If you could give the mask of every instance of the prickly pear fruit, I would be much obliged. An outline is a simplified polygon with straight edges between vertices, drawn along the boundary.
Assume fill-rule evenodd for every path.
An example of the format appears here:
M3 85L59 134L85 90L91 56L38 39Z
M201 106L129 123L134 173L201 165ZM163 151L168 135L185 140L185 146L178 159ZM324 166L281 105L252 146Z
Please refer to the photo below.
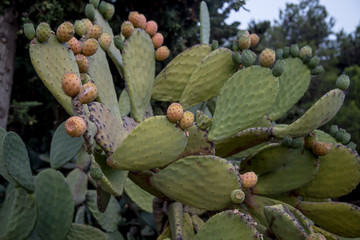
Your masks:
M320 62L320 59L316 56L315 56L311 58L308 64L307 64L310 69L312 69L316 67Z
M249 32L246 30L239 30L237 34L237 36L238 40L241 36L250 36Z
M335 137L337 133L339 130L338 126L336 125L331 125L330 128L330 135L333 137Z
M257 173L250 171L252 172L247 172L241 175L240 176L242 183L243 188L251 188L256 185L258 178L256 174Z
M245 199L245 195L243 191L240 189L236 189L231 192L230 197L232 201L233 202L237 204L238 204L242 203Z
M95 100L98 94L98 89L96 85L92 82L88 82L81 87L80 91L78 96L80 101L82 104L86 104L91 102Z
M312 74L310 75L318 75L324 71L324 70L323 66L320 65L316 66L316 67L312 69L310 73Z
M74 117L70 117L65 123L65 129L68 135L72 137L78 137L82 136L85 132L87 128L87 126L86 121L82 118L78 116L72 116Z
M284 50L280 48L281 49L278 49L275 51L276 55L276 59L283 59L283 56Z
M319 233L313 233L309 234L306 238L306 240L326 240L326 237L323 235Z
M90 175L92 179L96 180L100 180L102 178L103 174L103 172L102 172L100 167L98 166L94 167L93 164L90 169Z
M118 48L120 51L123 50L124 46L124 43L121 36L117 35L119 36L115 36L114 39L114 43L117 49Z
M276 61L272 69L272 72L273 76L278 77L282 75L282 74L285 70L285 62L282 60L276 60Z
M74 54L74 55L79 54L80 54L82 49L81 44L81 43L74 37L70 39L67 43L70 47Z
M285 136L282 140L281 142L281 146L288 147L290 147L292 142L292 137L290 136Z
M179 127L184 130L192 126L194 121L194 114L192 113L193 112L188 111L184 112L183 116L180 120L179 123Z
M40 42L44 42L48 40L51 34L51 30L50 26L46 23L43 22L39 24L36 29L36 36L38 41Z
M35 36L35 29L33 24L31 23L25 23L24 26L24 33L26 37L30 40L32 40Z
M234 40L232 45L232 49L235 53L236 52L239 50L238 44L236 40Z
M289 57L290 53L290 47L284 47L283 52L283 58L285 58Z
M250 36L246 36L245 35L241 36L238 40L238 45L241 50L244 50L250 48L251 43L251 39Z
M341 89L345 91L349 87L350 81L349 77L347 75L343 74L339 76L336 81L336 87Z
M99 4L100 1L98 0L89 0L89 2L95 7L93 8L98 8Z
M76 20L74 24L75 33L79 36L82 36L86 34L87 32L87 30L84 23L80 20Z
M138 16L140 14L136 11L131 11L128 16L128 20L135 26L134 22L135 24L138 20Z
M181 105L182 104L176 103L171 103L167 110L167 117L169 121L174 122L180 121L180 120L183 116L183 109Z
M312 149L315 143L318 141L317 136L315 133L316 132L312 132L310 133L305 137L304 142L305 140L304 144L305 148L310 149Z
M84 25L86 29L86 33L89 33L93 26L92 22L88 19L86 18L81 20Z
M299 55L299 46L296 44L292 44L290 47L290 55L293 57L298 57Z
M357 144L355 144L355 143L351 141L352 142L349 142L346 146L351 149L356 151Z
M170 53L170 51L167 46L162 46L158 48L155 52L155 59L158 61L164 61L167 57L168 59L168 57Z
M302 148L304 145L304 138L302 137L298 137L300 138L295 138L293 139L291 144L290 147L295 149L300 148Z
M99 6L99 12L103 15L104 15L107 9L109 4L107 2L103 1L102 0Z
M250 34L251 43L250 47L254 47L258 44L260 39L258 35L254 33L252 34Z
M267 48L261 52L261 53L259 57L259 61L261 65L265 67L269 67L274 64L276 56L275 55L275 51L271 49Z
M299 57L302 59L304 59L305 56L312 57L312 48L310 46L306 45L307 46L302 47L299 52Z
M91 81L91 78L89 74L85 73L80 73L80 79L83 85L84 84L88 82Z
M110 46L112 41L111 36L110 34L106 33L102 33L99 39L98 40L99 44L104 51L108 50Z
M113 16L115 12L115 8L113 4L108 3L108 6L104 14L104 18L109 21Z
M348 133L347 133L345 129L340 128L337 132L335 136L336 141L340 142L345 145L346 144L350 141L351 137L352 136Z
M72 97L77 95L78 94L81 87L81 82L79 78L76 73L75 73L68 72L64 74L62 80L62 88L65 94L68 96Z
M157 33L152 37L152 41L155 49L160 47L163 43L164 39L162 34L161 33Z
M250 67L254 62L254 56L252 51L250 50L245 50L242 52L241 59L241 63L246 67ZM255 61L256 59L256 54L255 56Z
M91 28L90 32L87 33L87 38L93 38L97 39L101 36L102 32L102 27L96 24Z
M79 70L80 73L86 73L88 71L89 67L89 62L87 58L82 54L77 54L75 57Z
M212 42L211 49L212 51L217 49L219 45L218 41L217 40L213 40Z
M328 154L330 150L331 147L329 143L323 142L318 142L314 144L312 150L313 154L317 156L324 156Z
M73 24L72 24L69 22L64 22L57 28L57 32L56 33L57 37L60 42L65 42L69 41L74 35L74 31L75 32Z
M241 64L242 63L242 59L240 58L242 58L239 52L234 52L236 53L232 53L232 61L237 65Z
M91 39L86 40L83 45L82 47L82 51L83 55L87 56L91 56L91 55L95 54L98 48L98 44L99 45L97 40L93 38L89 38Z
M130 37L134 29L134 28L133 24L129 21L126 21L122 23L121 27L121 31L122 35L126 38Z
M95 14L95 7L91 4L87 4L85 8L85 12L86 18L87 16L90 20L94 20Z
M155 35L158 29L158 26L156 22L151 20L147 22L146 25L145 31L151 36L151 37Z

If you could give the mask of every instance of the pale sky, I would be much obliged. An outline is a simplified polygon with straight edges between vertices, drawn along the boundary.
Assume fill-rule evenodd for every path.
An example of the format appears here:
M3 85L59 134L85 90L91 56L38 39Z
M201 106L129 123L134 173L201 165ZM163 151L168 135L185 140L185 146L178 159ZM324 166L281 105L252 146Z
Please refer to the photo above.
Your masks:
M279 10L282 9L284 10L287 2L294 3L298 3L300 0L247 0L245 7L250 10L248 12L242 9L238 12L232 11L229 18L225 21L228 23L235 21L241 22L240 28L245 30L248 26L248 23L253 19L257 22L260 20L270 20L272 23L274 19L279 19ZM342 1L336 0L320 0L320 4L325 6L327 10L329 15L335 18L336 22L333 31L337 32L343 28L347 34L355 31L356 27L360 22L360 0L346 0Z

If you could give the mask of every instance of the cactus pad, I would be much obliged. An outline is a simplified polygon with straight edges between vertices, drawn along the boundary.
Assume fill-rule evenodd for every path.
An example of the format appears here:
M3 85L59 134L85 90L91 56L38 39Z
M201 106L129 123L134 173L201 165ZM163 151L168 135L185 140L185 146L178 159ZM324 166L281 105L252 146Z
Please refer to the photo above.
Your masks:
M125 192L130 198L133 201L142 209L150 213L154 212L153 211L152 205L154 197L154 196L145 191L128 178L127 178L125 182L125 186L124 188Z
M275 120L279 118L289 110L293 105L297 103L299 99L303 96L307 89L311 78L310 71L304 63L298 58L288 58L284 60L285 64L285 70L283 74L279 78L279 92L276 98L276 100L270 111L268 113L270 119Z
M88 225L73 223L72 224L66 237L67 240L87 240L91 239L104 240L108 240L108 238L106 234L97 228Z
M219 210L228 207L231 203L230 195L233 190L241 188L241 180L236 167L224 159L212 156L190 156L179 160L154 175L151 179L151 184L157 189L163 192L170 198L183 203L200 209L213 210Z
M193 106L209 99L218 95L219 95L221 89L226 81L231 75L235 73L237 66L233 63L232 58L232 51L224 48L220 48L213 51L201 60L201 63L193 73L187 83L180 99L180 103L185 110Z
M320 157L320 168L314 179L306 185L295 191L300 195L319 198L336 198L350 193L360 183L360 158L358 154L352 150L342 145L336 144L331 144L330 152L325 156Z
M122 116L128 116L131 110L130 99L128 93L126 89L124 89L121 93L119 99L119 108Z
M163 167L174 160L184 151L187 141L185 134L180 128L177 128L175 123L171 123L165 116L155 116L147 119L132 130L128 136L121 144L114 153L110 156L113 167L126 170L145 170L157 167Z
M169 205L168 210L168 214L169 222L172 238L172 239L177 240L183 239L183 233L182 229L183 223L183 207L181 203L179 202L174 202L170 204Z
M183 91L192 74L195 70L200 64L202 59L212 51L210 46L206 44L201 45L196 45L184 51L178 55L156 76L155 80L152 94L152 98L159 101L179 101Z
M209 141L218 142L230 137L243 130L261 119L274 103L278 90L278 79L274 77L269 69L258 66L253 66L237 72L229 79L221 90L216 106L213 123L210 130L209 137Z
M211 217L203 226L193 240L223 239L221 240L242 239L262 239L262 237L256 229L256 222L247 215L241 213L237 210L228 210L217 214Z
M30 44L30 55L31 61L38 75L46 86L57 100L65 109L71 116L73 113L71 102L71 98L65 95L62 89L61 84L61 80L65 72L75 72L79 77L78 67L73 53L70 49L67 44L59 42L55 35L51 35L47 42L41 43L34 39Z
M125 74L125 78L127 85L131 103L131 112L134 119L138 122L143 121L145 113L147 109L149 101L150 101L155 74L155 66L154 49L152 41L148 34L143 30L139 29L135 29L131 36L124 42L123 57Z
M2 128L0 128L0 174L1 174L3 178L5 178L8 182L13 184L16 185L16 181L10 176L8 171L6 165L3 152L3 141L7 132Z
M292 137L296 137L303 136L307 134L331 120L339 110L343 103L345 96L344 92L339 89L334 89L327 93L316 102L303 116L291 124L284 128L278 128L275 126L273 130L273 134L277 137L282 138L287 135L291 135Z
M68 174L66 179L70 187L72 194L74 200L75 206L80 204L85 201L85 199L87 191L88 178L86 174L81 170L77 168L75 168Z
M35 179L35 196L38 207L38 215L36 227L36 230L41 239L64 239L71 225L74 212L74 205L71 191L69 186L62 174L52 169L46 169L38 174Z
M200 8L200 40L202 44L209 44L210 38L210 20L209 13L207 5L205 1L201 1Z

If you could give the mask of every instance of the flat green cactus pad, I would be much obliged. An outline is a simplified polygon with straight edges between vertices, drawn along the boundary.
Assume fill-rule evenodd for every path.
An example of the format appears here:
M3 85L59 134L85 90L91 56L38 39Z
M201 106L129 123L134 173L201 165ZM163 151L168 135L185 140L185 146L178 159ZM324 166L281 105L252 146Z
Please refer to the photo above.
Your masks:
M108 240L108 238L106 234L99 229L91 226L82 224L72 223L72 224L66 237L67 240L87 240L91 239L102 240Z
M209 44L210 38L210 20L209 13L206 2L204 1L202 1L200 5L200 40L202 44Z
M194 124L189 128L187 130L189 133L187 144L184 151L181 154L178 158L183 158L187 156L194 155L214 155L215 151L214 144L208 141L207 136L208 135L207 131L202 130Z
M0 173L8 182L13 184L16 185L16 181L11 177L7 169L3 153L3 141L7 133L4 129L0 128Z
M27 150L25 145L20 137L16 133L12 132L8 132L5 136L3 140L3 144L2 148L3 152L3 160L5 164L6 169L2 170L8 172L9 176L18 184L25 189L30 192L34 192L34 177L32 174Z
M103 104L108 108L109 108L113 115L121 122L121 117L120 110L118 107L117 95L116 94L112 76L105 52L99 47L96 53L88 58L90 66L88 72L91 78L96 85L98 89L98 93L97 100Z
M129 97L128 93L126 89L124 89L121 93L119 99L119 108L122 116L128 116L131 110L130 98Z
M63 91L61 85L61 81L65 72L72 72L76 73L80 76L77 64L75 60L75 56L66 43L60 43L55 35L51 35L48 41L41 43L34 39L30 42L30 54L31 62L40 78L52 94L70 115L72 115L73 111L71 102L71 98L66 95Z
M221 158L213 156L190 156L179 160L154 175L151 179L151 184L170 198L196 208L210 210L219 210L228 207L231 203L230 195L233 190L241 188L241 184L240 177L237 171L237 167L234 166L229 162Z
M319 142L336 143L338 142L330 135L320 130L317 129L314 131L317 137Z
M305 149L297 148L299 149L292 149L291 154L290 151L286 153L280 157L286 158L287 161L283 163L280 167L273 171L265 173L260 175L257 183L253 190L254 193L261 195L266 195L277 194L289 191L297 188L311 181L315 176L319 169L319 160L309 151Z
M108 238L108 240L125 240L125 239L119 231L114 231L116 232L106 233L106 234Z
M200 230L203 226L205 224L203 220L197 215L193 215L191 216L194 229L197 232L201 231Z
M32 232L35 226L37 215L37 208L35 200L33 196L27 193L24 189L20 188L16 188L15 190L6 195L6 199L2 206L0 210L0 239L27 239Z
M84 202L85 200L86 195L87 191L88 178L86 174L81 170L77 168L75 168L67 175L66 179L70 187L73 197L75 206L76 205L78 205Z
M143 121L151 96L155 75L155 53L152 41L148 34L143 29L135 29L131 36L124 42L123 57L125 74L125 78L127 85L131 103L131 113L133 118L138 122Z
M232 58L232 51L228 49L224 48L220 48L213 51L201 60L200 64L195 70L187 83L180 99L180 103L185 110L193 106L209 99L218 95L219 95L221 89L226 81L231 75L235 73L237 66L233 63Z
M283 60L285 63L285 70L283 74L279 78L279 92L276 98L276 100L270 111L269 110L268 115L271 120L275 120L279 118L289 110L293 105L297 103L299 99L303 96L307 89L311 78L310 71L306 65L298 58L288 58Z
M360 225L358 224L360 221L360 208L354 205L346 203L338 202L302 202L298 205L298 209L305 215L313 221L317 225L335 234L345 237L355 238L356 237L360 237Z
M95 140L98 145L103 148L105 152L109 154L113 153L116 149L126 137L131 130L131 126L126 123L121 122L111 113L109 109L102 104L97 102L89 103L90 119L97 126L98 130L97 134L95 136Z
M133 201L142 209L150 213L154 212L153 211L153 207L152 207L154 196L149 193L145 191L128 178L127 177L125 184L125 192L130 198Z
M171 123L165 116L155 116L147 119L132 130L128 136L110 157L114 168L128 170L145 170L157 167L163 167L174 160L184 151L187 141L184 131L177 127L175 123Z
M220 95L217 101L216 108L214 115L214 120L209 133L209 140L215 142L222 141L240 132L261 119L274 103L278 90L278 79L273 76L268 68L257 66L253 66L237 72L229 79L221 90Z
M79 137L71 137L66 133L65 128L65 122L63 122L63 123L59 125L54 134L52 138L50 152L50 164L52 168L57 169L61 167L66 163L72 159L80 149L82 145L83 141L83 138Z
M269 144L269 142L264 142L255 146L240 152L231 156L231 158L236 159L240 159L250 157L248 156L253 155L265 146Z
M221 142L216 143L215 148L216 146L216 155L222 157L228 157L252 147L256 145L269 140L271 136L271 128L264 128L260 127L258 128L251 128L244 130L229 138Z
M174 202L170 204L169 205L168 210L168 214L169 222L172 238L173 239L178 239L178 240L182 239L183 235L183 228L182 230L183 222L183 208L182 203L178 202Z
M211 47L205 43L200 45L196 45L184 51L178 55L156 76L155 80L152 94L152 98L159 101L179 101L184 89L192 74L200 64L202 59L211 52Z
M85 205L82 205L78 207L76 213L74 221L74 223L83 224L85 223L85 213L86 209Z
M150 183L150 179L154 174L153 172L149 171L138 171L134 172L129 172L129 177L136 185L140 187L144 190L157 197L161 199L167 199L167 197L160 191L159 191L153 187Z
M360 158L358 154L345 146L337 144L331 144L331 148L329 153L326 156L320 157L320 168L314 179L304 186L295 191L302 196L306 196L320 198L336 198L350 193L360 183Z
M285 137L286 135L290 135L294 137L304 136L319 127L323 125L332 119L336 114L339 110L343 103L345 96L344 92L339 89L335 89L330 91L323 96L300 118L291 124L284 128L278 128L275 126L273 130L273 133L276 137L281 138Z
M38 208L38 215L36 227L36 230L41 239L65 239L66 236L71 226L74 212L74 203L70 187L61 173L51 169L46 169L38 174L35 179L35 196Z
M86 201L86 205L90 211L92 215L96 220L99 225L100 225L102 229L108 232L112 232L117 230L117 225L120 215L120 206L118 202L115 198L116 197L111 196L109 204L105 212L103 213L99 212L97 205L97 195L95 190L89 190L88 193Z
M256 229L256 223L249 216L239 212L238 210L228 210L217 214L213 216L209 219L195 236L194 240L223 239L221 240L242 239L262 239L262 237Z
M315 233L319 233L325 236L326 238L326 240L347 240L347 238L340 238L337 236L319 227L315 226L313 226L314 231ZM351 238L354 240L359 240L359 238Z

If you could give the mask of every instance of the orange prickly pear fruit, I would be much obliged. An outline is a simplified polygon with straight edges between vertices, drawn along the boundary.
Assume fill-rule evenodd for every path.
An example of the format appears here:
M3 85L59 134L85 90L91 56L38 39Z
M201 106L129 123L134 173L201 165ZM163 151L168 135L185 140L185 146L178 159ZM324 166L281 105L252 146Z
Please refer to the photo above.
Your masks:
M180 120L183 116L183 110L182 106L178 103L173 103L168 107L167 112L167 116L168 120L172 122L176 122Z
M155 59L158 61L164 61L167 57L168 59L169 53L170 55L170 50L166 46L162 46L158 48L155 52Z
M64 74L62 80L62 88L64 92L67 96L73 97L77 95L78 94L81 87L81 82L79 78L76 73L75 73L68 72Z
M158 26L156 22L151 20L152 21L148 21L146 25L145 31L152 37L155 35L158 29Z
M164 39L162 34L160 33L156 33L152 38L153 44L155 49L160 47L163 43Z
M180 120L179 123L179 127L184 130L192 126L194 121L194 114L192 113L193 112L188 111L184 112L183 116Z
M245 173L241 175L240 175L242 182L243 189L244 188L251 188L256 185L258 178L255 172L247 172Z
M98 45L99 45L97 40L93 38L89 38L91 39L86 40L83 45L82 48L82 54L86 56L90 56L96 53L97 49L98 49Z
M74 32L75 32L73 24L72 24L69 22L64 22L57 28L57 32L56 33L57 37L60 42L68 42L74 36Z
M261 52L261 53L259 57L259 61L261 65L265 67L269 67L274 64L276 58L275 51L271 49L267 48Z
M65 124L65 129L68 135L72 137L79 137L83 135L86 131L87 127L86 121L82 118L78 116L73 116L68 119Z
M80 91L78 96L80 101L82 104L86 104L91 102L95 100L98 94L98 89L96 85L92 82L88 82L81 87Z
M313 145L312 150L313 154L317 156L324 156L328 154L330 152L331 146L329 143L323 142L318 142Z
M88 71L89 67L89 62L87 58L82 54L77 54L75 57L79 70L80 73L86 73Z
M81 52L81 43L74 37L72 37L67 43L70 47L74 54L74 55L82 53Z
M251 43L250 47L254 47L258 44L260 39L258 35L254 33L252 34L250 34Z
M122 35L126 38L129 38L131 35L134 29L134 28L133 24L129 21L125 21L121 26L121 31Z

